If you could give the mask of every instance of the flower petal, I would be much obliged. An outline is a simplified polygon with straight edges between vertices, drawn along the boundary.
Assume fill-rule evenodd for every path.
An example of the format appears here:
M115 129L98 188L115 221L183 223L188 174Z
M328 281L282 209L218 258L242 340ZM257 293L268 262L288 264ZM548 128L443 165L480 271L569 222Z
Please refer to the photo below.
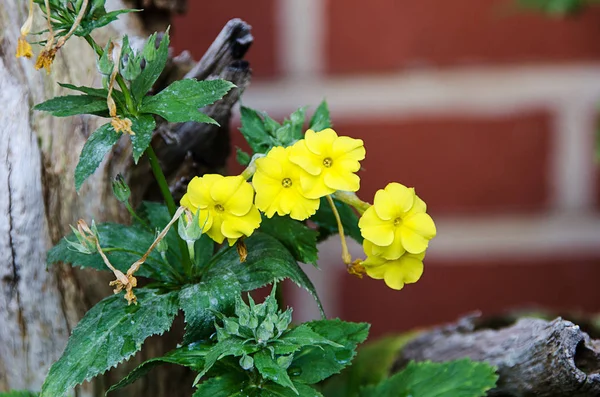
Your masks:
M307 130L305 134L305 140L307 148L314 154L322 157L330 154L332 150L333 144L338 137L335 131L330 128L328 128L318 132L314 132L313 130Z
M394 234L394 238L393 242L389 245L384 247L373 245L373 254L380 256L386 260L395 260L401 257L406 251L402 243L401 236L400 228L395 228Z
M216 203L223 205L235 194L236 194L241 184L245 182L244 177L240 175L235 176L226 176L216 181L214 185L210 188L210 195L215 202Z
M394 230L393 223L386 221L382 221L377 215L373 207L369 207L362 216L359 221L359 227L361 230L361 234L365 239L369 240L375 244L381 246L388 246L394 241Z
M434 222L430 215L423 213L415 213L410 216L407 216L403 221L403 225L401 226L411 229L419 234L429 240L436 236L437 230Z
M409 211L412 207L414 203L415 197L414 189L408 188L405 186L396 182L392 182L385 187L385 191L389 193L393 199L396 204L398 209L403 213Z
M237 216L243 216L247 214L250 210L253 204L254 194L254 190L249 183L244 181L239 187L235 193L229 199L224 205L225 209L230 213Z
M364 160L366 152L365 150L363 141L360 139L356 139L345 136L340 136L333 142L332 153L335 160L343 156L357 161Z
M187 186L187 193L189 202L193 207L204 208L214 205L214 201L210 194L211 187L219 180L224 177L220 175L212 174L208 174L201 177L194 177Z
M415 254L423 253L428 247L429 240L408 227L401 227L400 230L402 244L408 253Z
M386 265L370 266L369 266L365 264L365 269L368 276L374 279L383 279L387 270Z
M344 191L349 191L354 192L359 190L360 186L360 178L356 175L352 173L339 168L334 164L334 166L324 171L324 181L326 186L331 189L335 191L339 190Z
M399 207L396 202L394 197L387 191L383 189L381 189L376 192L374 199L374 203L373 207L377 214L380 219L384 220L392 220L399 216Z
M222 233L221 230L221 226L223 222L223 220L222 216L212 214L214 215L210 217L213 219L213 223L209 230L205 233L216 242L220 244L224 241L225 237Z
M323 160L320 156L313 153L309 150L306 144L306 140L300 140L293 145L290 150L289 159L291 162L299 166L308 173L315 176L319 175L324 167L323 164Z

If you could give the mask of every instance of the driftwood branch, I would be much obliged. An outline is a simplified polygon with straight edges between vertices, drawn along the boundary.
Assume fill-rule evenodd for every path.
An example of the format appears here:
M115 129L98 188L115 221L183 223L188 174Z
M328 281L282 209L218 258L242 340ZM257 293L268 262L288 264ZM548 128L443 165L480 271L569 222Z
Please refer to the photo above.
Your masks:
M243 58L253 41L249 24L239 19L235 19L228 22L200 61L193 66L187 53L173 59L168 70L162 80L161 86L165 86L174 80L182 78L209 79L222 79L230 81L236 86L224 98L200 110L214 119L219 125L192 122L180 123L163 123L158 126L152 143L175 196L180 196L191 176L204 174L210 172L223 172L231 150L229 128L232 109L238 101L241 94L250 82L251 70L248 63ZM146 199L160 198L156 185L141 186L141 196ZM134 177L133 180L147 180L147 178ZM138 173L147 173L142 168Z
M477 361L485 361L497 367L500 378L496 389L490 392L488 396L503 397L584 397L600 396L600 341L593 340L574 323L558 318L549 322L541 319L523 318L515 324L497 329L482 329L477 323L475 315L460 320L454 324L432 330L421 335L406 345L394 365L394 372L399 371L411 360L420 361L428 360L440 362L467 357Z

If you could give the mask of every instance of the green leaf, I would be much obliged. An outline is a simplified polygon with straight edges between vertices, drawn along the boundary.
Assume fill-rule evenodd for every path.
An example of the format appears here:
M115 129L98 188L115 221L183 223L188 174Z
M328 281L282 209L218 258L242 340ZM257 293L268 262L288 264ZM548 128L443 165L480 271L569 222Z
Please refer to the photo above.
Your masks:
M101 13L97 12L92 17L88 11L86 17L82 20L81 24L75 31L75 36L83 37L88 35L94 30L105 26L117 20L118 16L122 14L132 12L136 12L140 10L129 9L125 9L112 11L107 13L103 6L103 9Z
M454 361L442 363L423 362L419 363L412 362L402 371L394 375L375 386L368 386L361 390L360 397L395 397L400 396L407 397L411 396L428 397L480 397L485 396L487 391L495 387L498 378L493 367L485 363L475 362L468 359L462 359Z
M318 241L322 241L328 237L339 233L336 219L334 214L328 201L324 196L321 200L319 208L316 213L309 219L317 224L319 233ZM338 200L333 199L341 219L345 235L350 237L362 244L363 240L358 223L359 218L354 211L351 206Z
M246 395L250 396L254 394L241 394L243 391L239 390L244 388L244 384L248 379L246 375L234 372L230 372L223 375L210 378L199 385L196 392L194 393L193 397L226 397L237 396L241 397Z
M316 266L318 257L317 240L318 232L308 227L301 222L292 219L288 216L278 216L276 215L271 218L263 217L260 227L260 231L278 239L292 254L296 260L305 263L310 263Z
M241 106L240 110L241 114L241 126L240 131L248 143L254 154L255 153L265 153L272 147L277 145L277 141L268 133L264 123L260 115L257 111L247 107Z
M252 352L252 346L246 345L244 340L235 338L229 338L220 341L212 347L206 355L204 368L198 375L194 382L194 386L218 361L225 357L230 356L239 357L245 354Z
M327 102L323 100L316 110L311 119L309 124L309 128L317 132L327 128L332 128L332 124L329 110Z
M261 350L254 355L254 363L256 368L263 378L270 380L280 385L292 389L298 396L298 392L291 380L285 368L282 368L267 350Z
M128 226L119 224L106 223L97 225L97 227L101 246L112 265L121 271L126 272L130 265L143 256L154 240L154 235L139 225ZM101 257L98 253L90 255L69 249L67 240L76 241L75 237L72 233L60 240L60 242L47 252L47 264L53 264L59 262L63 262L84 268L93 268L97 270L108 270ZM160 270L165 264L159 254L153 251L145 262L136 273L137 276L156 278L160 280L170 280Z
M289 145L294 142L303 138L304 134L303 128L305 120L306 106L297 110L290 115L290 119L284 121L284 125L290 127L289 137L287 141Z
M86 95L68 95L50 99L34 106L34 110L44 111L48 112L57 117L65 117L83 114L95 114L104 111L108 111L106 97L103 98L98 96Z
M121 294L109 296L90 309L75 328L60 359L53 364L42 387L41 397L59 397L64 395L75 386L102 373L130 357L140 349L145 339L152 335L161 334L170 328L178 309L176 292L161 294L154 290L139 288L134 290L139 304L129 306Z
M317 347L313 346L309 346L302 349L295 354L295 358L290 367L289 372L298 374L292 376L293 381L309 384L313 384L325 379L334 374L339 373L342 369L350 364L354 356L357 345L365 340L368 334L369 324L365 323L357 323L345 322L337 319L335 320L323 320L306 323L312 330L326 339L343 346L344 347L338 347L323 345Z
M202 234L201 239L196 240L194 244L194 249L195 255L193 263L192 274L193 277L200 275L205 267L206 267L212 258L214 253L214 241L206 234Z
M224 313L232 312L235 304L235 300L241 291L241 287L233 274L228 274L224 273L220 278L213 278L206 282L202 282L184 287L179 294L180 305L184 312L186 325L186 332L184 338L184 343L194 342L207 337L214 331L215 312Z
M332 341L313 331L309 324L305 323L294 328L283 335L279 340L287 344L293 344L301 347L308 346L328 345L340 348L344 347L344 346Z
M168 29L161 40L158 48L154 54L154 58L151 60L145 56L146 64L140 75L131 82L131 89L132 95L137 104L141 103L146 94L151 90L154 84L159 77L166 65L168 58L168 50L170 41ZM151 46L154 48L157 37L157 33L153 33L148 40L143 52L144 55L152 53L151 48L145 48Z
M142 115L138 118L131 118L132 124L131 128L135 135L130 136L132 142L134 162L137 164L139 159L150 144L153 132L156 126L154 118L149 115Z
M165 364L174 364L188 367L195 371L200 371L204 366L204 359L211 346L199 344L193 344L181 347L167 353L165 356L149 359L138 366L125 377L108 389L107 394L111 392L127 386L133 383L139 379L145 376L155 367Z
M299 394L296 394L292 389L284 387L274 383L267 383L260 392L257 396L264 397L294 397L298 396L303 397L323 397L323 395L310 386L300 383L295 383L294 381L294 385L297 390Z
M341 374L327 379L323 386L322 393L328 396L356 396L362 386L376 384L388 377L399 352L404 345L418 335L418 332L409 332L403 334L380 338L361 346L351 366L344 369Z
M141 109L142 112L156 114L171 122L184 122L191 121L217 124L213 119L200 112L199 109L216 101L222 98L234 85L228 81L220 80L198 81L193 79L177 80L160 92L158 94L144 98Z
M243 166L246 166L250 164L251 160L251 156L240 148L236 146L236 159L239 164Z
M98 97L106 99L108 95L108 90L103 88L94 88L83 86L76 86L71 84L65 83L58 83L61 87L81 92L89 95ZM117 93L123 95L120 91L113 90L113 97Z
M75 170L75 186L78 192L86 179L94 173L106 155L118 141L121 135L114 130L110 123L103 125L93 132L82 149L79 160Z
M145 201L138 207L137 211L139 216L148 223L152 230L163 230L166 225L170 222L171 216L165 204L154 202ZM168 246L167 258L172 267L176 269L181 274L183 274L183 267L181 263L181 252L179 251L178 244L177 227L172 227L168 232L164 240L162 241L166 241Z
M324 317L324 311L313 284L300 267L290 252L276 239L264 233L255 232L252 236L244 240L248 250L248 255L245 262L241 263L235 247L229 247L218 253L208 265L209 269L204 279L207 283L220 278L225 273L230 271L234 273L241 285L242 291L250 291L280 280L288 278L311 294L317 303L322 314Z
M4 392L0 392L0 397L36 397L40 394L28 391L23 391L11 390L13 391Z

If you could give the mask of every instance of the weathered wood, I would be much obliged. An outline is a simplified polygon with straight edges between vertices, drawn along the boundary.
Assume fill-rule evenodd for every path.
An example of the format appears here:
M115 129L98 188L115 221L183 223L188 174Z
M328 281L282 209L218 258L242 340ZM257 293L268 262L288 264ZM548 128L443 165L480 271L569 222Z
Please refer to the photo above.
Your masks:
M461 319L456 323L424 333L406 345L402 350L393 368L394 372L400 370L411 360L421 361L428 360L439 362L467 357L477 361L485 361L498 368L499 380L497 388L489 392L488 396L503 397L586 397L600 396L600 341L593 340L576 325L561 318L550 321L532 318L519 319L516 324L494 329L479 328L475 315Z

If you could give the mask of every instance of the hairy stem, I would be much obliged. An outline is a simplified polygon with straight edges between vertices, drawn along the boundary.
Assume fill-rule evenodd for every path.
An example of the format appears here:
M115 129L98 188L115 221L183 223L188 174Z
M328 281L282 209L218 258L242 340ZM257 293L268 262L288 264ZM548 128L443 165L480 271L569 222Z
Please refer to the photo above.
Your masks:
M345 264L348 266L352 264L352 258L349 252L346 241L344 230L341 219L331 195L327 195L326 198L331 207L333 212L336 219L340 237L342 249L342 258Z

